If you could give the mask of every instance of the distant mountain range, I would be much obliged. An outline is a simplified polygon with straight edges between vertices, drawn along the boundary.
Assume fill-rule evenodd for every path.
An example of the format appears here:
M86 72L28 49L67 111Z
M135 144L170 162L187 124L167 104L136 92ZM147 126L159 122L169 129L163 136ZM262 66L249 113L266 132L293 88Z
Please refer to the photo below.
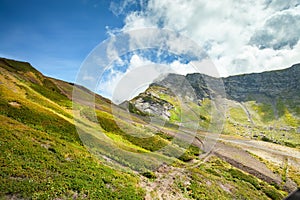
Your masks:
M184 81L187 81L193 89L198 99L209 98L212 92L217 93L219 92L213 91L215 84L222 84L225 90L224 97L230 99L241 102L268 98L272 101L280 99L285 100L299 100L300 96L300 64L296 64L291 67L286 69L280 70L257 73L238 75L222 78L215 78L199 73L189 74L185 76L174 74L169 74L162 80L154 82L152 85L169 86L176 87ZM208 84L212 87L210 89ZM180 91L184 93L184 90Z
M259 138L293 146L299 146L300 142L295 139L288 140L287 137L281 136L280 130L289 130L291 135L300 133L300 64L296 64L289 68L281 70L258 73L238 75L224 78L216 78L197 73L185 75L169 74L165 77L152 83L145 92L140 94L129 102L130 106L130 111L138 114L158 116L174 123L180 123L180 105L187 104L196 111L202 128L206 129L209 123L211 109L208 105L213 103L216 97L222 98L221 102L225 104L227 108L223 111L226 116L225 125L223 132L227 134L237 134L252 138ZM246 131L245 127L249 127Z

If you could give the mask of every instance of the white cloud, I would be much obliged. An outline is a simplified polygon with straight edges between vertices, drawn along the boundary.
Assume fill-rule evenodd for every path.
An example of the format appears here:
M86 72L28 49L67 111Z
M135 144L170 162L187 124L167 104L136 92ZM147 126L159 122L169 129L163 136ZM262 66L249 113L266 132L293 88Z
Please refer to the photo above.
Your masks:
M177 31L189 37L195 41L205 49L222 76L226 76L234 74L268 70L288 67L300 61L299 41L297 44L299 36L297 15L299 17L300 0L291 0L287 1L277 0L243 0L239 1L231 0L208 1L204 0L149 0L147 6L141 11L136 11L128 13L123 30L130 30L138 28L151 27L162 27ZM263 39L263 33L267 33L271 27L273 33L266 36L272 35L272 39L264 49L258 47L269 41ZM288 17L278 20L284 13L288 13ZM271 26L267 23L271 21L275 21L276 26ZM251 43L251 38L261 38L254 43ZM287 44L288 48L281 48L279 45ZM277 44L280 48L276 48ZM295 23L288 24L294 21Z
M120 84L123 80L123 84L127 84L126 90L134 90L137 86L133 84L133 83L137 81L137 80L132 77L131 77L130 81L124 82L124 78L126 81L128 78L137 68L145 66L153 65L154 63L149 60L146 59L135 54L133 55L132 55L129 61L123 61L124 66L122 67L126 67L126 71L124 72L114 69L114 65L111 66L107 68L107 74L101 79L97 88L97 92L98 91L104 96L110 98L115 98L112 100L119 101L115 103L119 103L122 101L127 99L125 95L128 95L128 91L124 93L124 90L119 88ZM114 93L116 95L115 90L118 90L120 97L113 97ZM141 74L139 75L146 76L148 75L147 74ZM116 62L120 63L119 61ZM138 82L136 83L139 84Z
M132 70L133 70L138 67L147 65L154 64L154 63L149 60L146 59L135 54L131 57L129 66L127 72L131 71Z
M97 92L99 92L104 96L112 99L112 101L118 104L125 100L129 100L143 91L156 79L161 76L165 74L171 73L175 73L185 75L188 73L192 73L199 72L199 66L201 69L201 64L207 66L208 61L207 63L204 59L203 63L190 63L184 64L176 60L169 64L155 63L152 61L143 57L142 55L133 54L129 59L128 63L124 62L127 66L126 71L122 73L120 70L116 70L113 66L107 69L109 73L104 76L98 85ZM194 67L198 65L198 69Z
M284 48L293 48L298 42L300 38L300 7L282 11L275 14L269 18L261 29L254 33L250 40L250 43L255 45L262 49L265 48L272 48L278 50Z
M173 72L178 74L185 75L189 73L193 73L197 72L197 69L190 64L189 63L187 64L180 63L179 61L173 61L173 62L169 64L170 71L174 71Z
M112 1L110 4L110 10L117 16L124 14L125 14L125 11L131 6L135 4L136 4L138 3L134 0L124 0L126 1L116 2Z
M114 102L119 103L136 95L143 90L156 78L162 74L169 73L185 74L199 72L218 77L244 73L255 72L285 68L300 61L299 23L300 11L300 0L283 1L279 0L243 0L239 1L231 0L208 1L200 0L160 0L138 1L126 0L118 9L114 3L111 7L117 15L126 15L125 24L122 30L129 34L129 41L119 44L113 38L107 45L106 53L109 60L114 60L115 64L127 66L125 71L113 68L100 83L98 89L102 95L112 98ZM125 61L120 58L120 54L142 48L157 48L157 58L163 51L168 51L174 54L196 54L202 59L185 64L176 59L163 67L159 60L154 61L142 54L134 54ZM140 4L144 6L140 11L132 11L126 13L131 4ZM153 27L162 27L171 30L170 34L156 31ZM172 32L173 29L192 40L185 40ZM198 46L210 56L207 57L199 50Z
M105 96L103 97L111 98L114 90L117 84L122 78L124 74L125 73L119 72L121 71L116 71L111 69L110 73L109 74L109 79L105 80L100 80L97 89L96 93L97 92L99 91L101 95Z

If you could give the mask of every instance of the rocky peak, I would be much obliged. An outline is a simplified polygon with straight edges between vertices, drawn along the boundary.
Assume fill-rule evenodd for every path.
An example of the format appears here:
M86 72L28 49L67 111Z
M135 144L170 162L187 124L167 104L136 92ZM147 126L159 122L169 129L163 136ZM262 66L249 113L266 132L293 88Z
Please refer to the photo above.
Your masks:
M164 95L174 97L181 102L194 102L198 104L205 98L211 99L215 96L220 96L224 98L239 102L254 101L276 105L276 100L290 101L291 99L294 105L299 105L300 99L300 83L299 79L300 75L300 64L297 64L287 69L265 72L239 75L222 78L216 78L197 73L185 75L169 74L163 78L152 83L146 91L130 101L132 105L141 112L150 114L160 116L166 119L170 119L170 114L169 110L175 106L169 102L161 99L160 96Z
M290 99L294 99L297 95L299 99L299 95L294 94L300 94L300 83L299 79L300 75L300 64L291 66L291 68L281 70L258 73L240 75L223 78L223 80L228 97L233 99L239 101L255 100L257 97L262 96L272 98Z

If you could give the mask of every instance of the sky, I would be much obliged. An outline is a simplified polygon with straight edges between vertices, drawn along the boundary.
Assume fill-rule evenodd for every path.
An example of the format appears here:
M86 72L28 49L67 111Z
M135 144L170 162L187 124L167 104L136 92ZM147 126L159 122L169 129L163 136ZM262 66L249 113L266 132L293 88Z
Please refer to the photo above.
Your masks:
M286 68L300 61L300 0L216 0L212 1L202 0L126 0L122 1L90 0L29 0L25 1L17 0L0 0L0 21L1 25L0 38L0 57L4 57L27 61L43 73L49 76L69 81L74 82L81 65L97 45L114 35L143 28L161 28L168 29L191 39L205 51L221 76L227 76L244 73L259 72ZM159 63L157 59L147 56L147 52L136 52L124 57L119 56L117 60L126 58L124 69L120 70L120 66L110 66L98 89L99 93L109 98L112 97L114 89L123 76L140 66ZM179 73L184 74L195 72L186 61L178 60L163 63Z
M110 2L105 0L28 0L24 1L20 0L0 0L0 22L1 26L0 37L0 57L10 58L30 62L33 66L46 75L69 81L74 83L79 67L85 58L93 48L104 40L109 36L107 32L108 29L121 28L124 24L123 19L114 15L110 10Z

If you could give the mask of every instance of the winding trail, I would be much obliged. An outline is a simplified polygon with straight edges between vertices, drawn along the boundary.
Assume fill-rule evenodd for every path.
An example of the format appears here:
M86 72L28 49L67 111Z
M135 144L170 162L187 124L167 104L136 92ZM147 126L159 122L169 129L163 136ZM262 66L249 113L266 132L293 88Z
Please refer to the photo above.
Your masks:
M287 160L292 160L293 163L290 162L286 165L292 164L300 167L300 150L275 144L261 141L252 140L248 139L238 138L231 136L221 135L203 132L198 132L192 144L204 150L207 143L211 144L215 143L214 147L211 150L207 156L214 155L224 160L234 166L267 182L271 184L275 183L281 185L283 181L280 175L275 173L271 170L262 162L249 153L250 152L271 162L279 164L283 166ZM175 136L188 142L194 133L187 129L181 128L180 133L175 133L169 130L164 129L164 132L172 136ZM296 189L294 185L287 189L288 191L292 191ZM207 157L204 156L199 162L199 164L203 163Z

